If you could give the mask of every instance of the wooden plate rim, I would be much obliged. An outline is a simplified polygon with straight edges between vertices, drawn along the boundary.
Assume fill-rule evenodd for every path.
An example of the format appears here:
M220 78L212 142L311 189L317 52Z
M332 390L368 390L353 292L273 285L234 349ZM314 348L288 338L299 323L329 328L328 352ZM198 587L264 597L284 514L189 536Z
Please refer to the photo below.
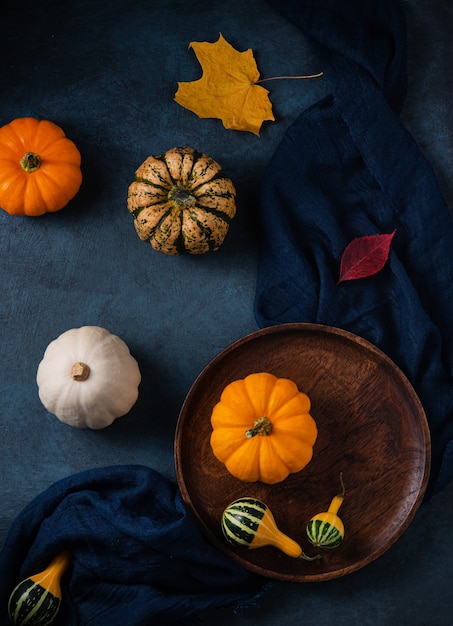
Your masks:
M422 501L427 488L430 471L431 440L429 427L423 407L419 398L407 377L391 358L371 342L347 330L327 325L299 322L272 325L247 334L230 344L209 361L196 378L189 390L181 407L176 426L174 444L174 457L177 481L184 502L196 519L210 542L235 561L254 573L275 579L296 582L318 582L340 577L356 571L369 564L388 550L403 534L413 519ZM383 549L378 550L359 562L333 571L320 574L294 575L268 569L256 564L245 556L252 557L253 552L249 551L242 555L229 548L227 544L220 542L203 521L194 505L183 474L182 451L182 433L187 409L193 395L195 395L209 371L231 353L248 343L267 335L278 334L289 331L320 332L339 336L356 344L374 354L376 358L386 364L402 382L418 410L424 438L425 461L424 472L417 496L407 513L406 518L395 533L391 542Z

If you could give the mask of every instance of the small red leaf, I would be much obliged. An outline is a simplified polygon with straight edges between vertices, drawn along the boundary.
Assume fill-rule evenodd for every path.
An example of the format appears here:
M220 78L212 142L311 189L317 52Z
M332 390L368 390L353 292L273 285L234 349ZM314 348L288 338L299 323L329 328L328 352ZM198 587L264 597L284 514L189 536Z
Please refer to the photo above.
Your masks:
M391 242L395 234L396 230L388 234L379 234L360 237L353 240L345 249L341 258L340 267L340 276L337 284L344 281L358 279L374 275L382 269L388 259Z

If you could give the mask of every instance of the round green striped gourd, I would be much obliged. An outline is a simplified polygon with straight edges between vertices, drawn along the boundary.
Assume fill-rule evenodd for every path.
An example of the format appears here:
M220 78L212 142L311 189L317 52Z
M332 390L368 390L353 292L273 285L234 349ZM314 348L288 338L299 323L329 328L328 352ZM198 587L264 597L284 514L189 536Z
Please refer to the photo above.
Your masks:
M319 557L309 557L303 553L299 544L278 529L273 515L265 503L252 497L243 497L233 502L224 510L221 521L221 529L226 540L234 546L254 549L269 546L276 547L289 556L309 560Z
M62 599L61 594L60 579L70 562L70 553L64 552L56 557L46 569L21 581L14 589L10 596L8 604L8 612L11 623L15 626L48 626L52 623L59 611Z
M328 510L318 514L311 518L306 526L306 531L309 541L316 547L327 549L332 549L337 547L342 543L344 536L344 525L337 513L344 500L345 492L342 476L340 473L340 480L342 487L342 492L332 499Z
M325 549L332 549L338 547L343 540L344 534L344 525L338 516L331 515L326 513L324 514L320 514L309 521L306 528L307 535L309 540L315 547L319 547Z

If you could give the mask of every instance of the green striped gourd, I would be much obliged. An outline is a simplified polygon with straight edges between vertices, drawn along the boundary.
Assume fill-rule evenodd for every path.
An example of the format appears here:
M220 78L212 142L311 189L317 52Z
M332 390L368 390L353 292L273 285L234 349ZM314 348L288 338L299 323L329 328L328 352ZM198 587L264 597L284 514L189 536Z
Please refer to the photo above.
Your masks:
M327 511L318 514L310 519L306 527L306 531L309 541L316 547L324 549L332 549L337 547L342 543L344 536L344 525L337 513L344 500L345 492L341 474L340 479L342 486L342 492L333 498Z
M53 559L49 566L41 572L25 579L16 586L9 599L8 610L10 621L15 626L47 626L52 623L59 611L61 603L61 592L60 581L63 574L69 565L71 558L69 552L64 552Z
M236 213L236 191L232 181L223 174L221 167L213 158L190 147L176 147L160 155L148 157L135 172L135 178L128 188L127 206L134 219L134 226L140 239L149 242L154 249L169 255L199 254L218 249L227 234L230 222Z
M310 557L304 554L300 545L278 529L273 515L265 503L252 497L243 497L233 502L224 509L221 521L221 529L226 540L231 544L237 547L244 547L250 549L255 549L267 546L274 546L290 557L313 560L320 556Z

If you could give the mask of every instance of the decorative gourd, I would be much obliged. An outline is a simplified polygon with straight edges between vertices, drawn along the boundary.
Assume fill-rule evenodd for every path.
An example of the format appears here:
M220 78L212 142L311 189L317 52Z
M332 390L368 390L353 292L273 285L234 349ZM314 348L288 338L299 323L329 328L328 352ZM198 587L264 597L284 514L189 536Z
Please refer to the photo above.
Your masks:
M71 562L71 555L67 551L54 558L48 567L40 573L31 576L20 582L13 591L8 601L8 612L11 623L15 626L47 626L51 624L59 612L62 598L60 582L62 576Z
M10 214L17 215L38 216L48 212L55 212L66 206L79 190L82 180L80 151L59 126L49 120L40 120L30 117L16 119L0 128L0 207Z
M223 463L231 474L240 480L248 482L259 481L269 484L274 484L282 481L290 474L302 470L312 459L314 444L317 438L317 427L315 421L309 412L311 404L308 396L304 393L300 392L294 382L285 378L278 378L271 373L259 372L228 384L223 391L219 402L215 405L211 415L212 432L210 441L213 452L217 459Z
M148 157L137 170L135 174L135 181L129 186L127 203L129 211L133 216L135 228L140 239L150 243L153 248L169 255L192 254L199 254L218 249L227 234L230 222L236 212L235 196L236 192L232 181L224 176L221 167L213 158L190 147L176 147L161 155Z
M138 398L138 386L142 377L137 362L131 354L127 345L121 338L98 326L84 326L68 330L52 341L47 347L37 370L37 381L40 399L48 411L54 414L61 421L75 427L82 428L101 429L111 424L115 419L128 413Z
M250 549L255 549L267 546L273 546L291 557L312 560L319 558L319 554L311 558L304 554L300 545L278 529L274 516L265 503L252 497L244 497L234 501L224 509L221 521L221 529L226 540L231 544L237 547L244 547Z
M309 541L316 547L327 549L332 549L337 547L342 543L344 536L344 525L337 513L344 500L345 492L342 476L340 473L340 479L342 488L342 492L333 498L327 511L318 514L311 518L306 526L306 530Z

